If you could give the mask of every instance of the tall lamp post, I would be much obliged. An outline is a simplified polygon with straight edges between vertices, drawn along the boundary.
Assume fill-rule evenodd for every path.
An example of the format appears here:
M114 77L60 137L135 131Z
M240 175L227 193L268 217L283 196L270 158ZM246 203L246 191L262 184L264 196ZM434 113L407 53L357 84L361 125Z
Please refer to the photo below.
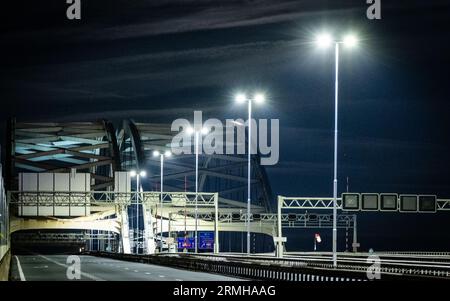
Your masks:
M191 127L187 128L187 133L190 135L194 135L195 143L195 162L196 160L195 169L195 253L198 253L198 175L199 151L200 135L202 134L204 135L208 133L208 129L206 128L195 129Z
M134 170L133 169L130 173L131 178L132 177L136 177L136 227L137 231L136 242L136 254L139 254L139 209L140 191L140 177L144 177L146 176L146 172L142 170L138 172Z
M164 251L163 250L163 218L162 214L163 206L163 179L164 161L164 157L169 157L173 154L168 150L163 153L162 153L157 150L153 152L153 156L156 157L160 157L160 206L161 210L160 219L160 252Z
M340 40L334 39L328 34L321 34L316 37L316 42L320 48L326 48L333 44L335 49L335 93L334 132L334 168L333 191L333 239L332 243L333 259L333 266L337 268L337 155L338 133L338 90L339 62L339 55L340 45L343 45L347 47L353 47L357 44L357 40L355 36L350 34L346 36Z
M252 102L261 103L265 101L265 97L264 94L256 93L253 98L249 98L244 94L238 94L235 99L237 103L243 103L247 102L248 106L248 167L247 176L248 180L247 195L247 217L246 221L247 225L247 254L250 254L250 239L251 235L250 228L251 203L251 150L252 128L251 126L252 122Z

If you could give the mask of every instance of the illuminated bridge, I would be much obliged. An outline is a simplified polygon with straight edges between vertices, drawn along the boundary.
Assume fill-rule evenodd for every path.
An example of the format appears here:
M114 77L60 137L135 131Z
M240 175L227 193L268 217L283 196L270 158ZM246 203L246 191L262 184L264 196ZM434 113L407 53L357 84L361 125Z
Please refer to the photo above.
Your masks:
M285 249L286 236L283 229L332 228L334 219L329 210L333 207L333 198L291 197L273 196L265 170L257 155L252 156L252 213L249 218L246 213L246 157L242 155L199 155L199 194L195 193L195 155L173 156L164 161L164 190L160 192L160 161L152 152L170 150L173 134L169 124L150 124L126 120L118 127L107 121L75 123L27 123L11 120L8 129L7 158L4 173L6 180L2 187L0 209L2 278L11 265L11 278L18 280L60 280L65 277L69 263L65 254L79 254L84 268L82 278L96 280L226 280L238 278L292 280L321 280L325 281L368 280L367 269L386 278L407 277L431 277L448 278L450 270L450 253L358 253L357 211L432 212L450 210L450 201L430 195L364 194L344 194L338 200L337 228L351 231L352 252L339 253L337 268L333 268L330 253L297 252ZM246 223L250 219L251 239L251 255L244 254ZM200 234L197 254L191 242L196 228ZM131 171L146 171L146 175L138 181Z

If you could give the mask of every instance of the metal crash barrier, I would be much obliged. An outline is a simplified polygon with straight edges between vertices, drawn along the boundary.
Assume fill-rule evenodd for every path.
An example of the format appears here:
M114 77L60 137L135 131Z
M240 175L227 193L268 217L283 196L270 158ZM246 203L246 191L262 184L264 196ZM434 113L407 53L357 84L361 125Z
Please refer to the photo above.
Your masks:
M330 281L334 282L349 281L365 281L369 280L367 276L367 267L362 267L358 270L351 270L350 267L344 267L337 269L330 269L315 267L308 267L306 263L295 260L279 260L275 258L265 260L262 258L242 258L238 260L224 256L215 256L196 254L173 254L143 255L123 254L103 252L91 252L90 255L120 260L152 264L201 272L215 273L228 276L247 279L258 280L287 281ZM417 280L439 276L435 273L430 275L402 273L393 269L391 272L386 271L382 273L381 280L400 280L404 279Z

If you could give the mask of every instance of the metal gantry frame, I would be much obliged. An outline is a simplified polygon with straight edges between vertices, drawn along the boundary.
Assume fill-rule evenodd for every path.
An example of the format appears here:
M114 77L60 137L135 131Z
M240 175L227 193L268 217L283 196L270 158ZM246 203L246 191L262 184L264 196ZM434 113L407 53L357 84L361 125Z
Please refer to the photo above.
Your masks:
M329 210L334 208L334 198L324 197L290 197L278 196L277 201L278 205L277 216L277 237L273 238L276 244L276 251L277 257L282 258L283 256L283 244L288 240L282 234L282 228L286 225L283 221L285 214L281 214L283 209L309 210L314 209L327 209ZM313 214L322 219L332 226L330 228L341 228L340 223L344 222L344 228L349 228L349 222L352 222L353 234L353 247L355 252L357 241L357 218L355 214L351 215L337 215L336 221L334 220L333 215ZM342 209L341 204L341 198L336 199L336 209ZM305 214L301 216L305 219L312 214Z
M281 207L285 209L303 209L307 210L314 209L333 209L333 198L325 197L322 198L318 197L292 197L278 196L278 201L279 207L281 201ZM450 199L437 199L436 202L438 211L450 211ZM342 210L342 198L337 198L337 204L336 208L339 210Z
M131 192L125 193L109 191L69 192L47 191L28 192L26 191L9 191L8 196L9 204L16 207L31 206L35 207L44 206L62 207L67 206L80 206L89 207L92 212L97 205L103 210L107 207L119 209L134 204L142 204L151 208L155 208L156 213L162 199L165 210L169 211L174 208L192 211L196 206L200 208L212 208L214 219L214 227L215 237L214 252L219 253L219 223L218 218L219 202L218 193L199 193L196 201L197 194L190 192L166 192L162 193L162 198L160 192ZM160 212L162 217L165 212Z
M278 202L278 209L277 216L278 214L277 236L275 239L277 246L277 257L283 257L283 243L287 241L282 235L282 229L283 225L282 223L283 217L282 210L285 209L310 210L333 210L334 198L326 197L292 197L278 196L277 200ZM450 211L450 199L436 199L437 205L436 209L439 211ZM336 210L342 210L342 198L336 198ZM356 236L357 238L356 225L356 215L354 215L354 244L357 245ZM340 217L338 214L337 222L339 223ZM355 250L355 245L353 249Z

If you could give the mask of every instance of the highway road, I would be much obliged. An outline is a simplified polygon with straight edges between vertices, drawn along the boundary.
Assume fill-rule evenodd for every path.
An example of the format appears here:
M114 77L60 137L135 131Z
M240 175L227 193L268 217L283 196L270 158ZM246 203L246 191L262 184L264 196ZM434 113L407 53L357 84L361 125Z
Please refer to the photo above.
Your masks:
M80 262L81 280L88 281L233 281L241 279L214 274L190 271L162 266L116 260L105 258L89 256L80 256ZM67 259L69 255L20 255L13 256L11 266L11 279L19 281L61 281L72 280L67 278L67 270L71 265L66 263Z

